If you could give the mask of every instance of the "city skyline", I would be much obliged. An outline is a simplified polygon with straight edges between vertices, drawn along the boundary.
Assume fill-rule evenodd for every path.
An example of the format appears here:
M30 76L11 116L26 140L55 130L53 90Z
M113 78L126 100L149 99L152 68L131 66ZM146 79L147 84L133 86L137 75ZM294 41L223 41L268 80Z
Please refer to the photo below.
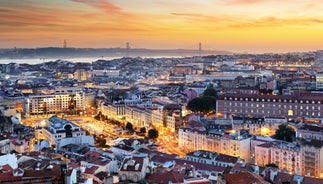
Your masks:
M60 0L55 2L47 0L39 2L35 0L20 1L16 0L5 0L0 2L0 33L0 48L10 48L14 47L23 48L48 47L62 47L65 39L68 47L85 47L98 48L125 47L125 43L129 42L132 48L169 49L196 49L199 42L203 43L203 50L224 50L234 52L248 52L252 53L271 52L285 52L319 50L323 48L323 35L319 33L323 32L323 19L322 2L311 1L289 1L278 2L267 0L236 0L216 1L206 0L198 2L190 0L180 1L158 1L140 0L136 1L114 0L95 0L91 1L81 0Z

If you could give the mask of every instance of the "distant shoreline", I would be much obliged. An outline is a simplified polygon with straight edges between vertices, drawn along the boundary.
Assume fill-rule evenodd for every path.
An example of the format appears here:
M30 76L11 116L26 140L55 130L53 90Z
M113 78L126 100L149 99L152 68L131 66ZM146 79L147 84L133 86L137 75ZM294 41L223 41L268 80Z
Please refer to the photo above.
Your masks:
M40 58L35 58L17 59L1 59L0 57L0 64L7 64L11 63L24 64L31 64L29 65L37 64L54 61L61 60L62 60L75 63L79 62L84 63L89 63L94 62L98 60L107 60L107 61L115 59L120 59L124 57L114 57L110 56L112 57L84 57L58 58L44 58L46 59ZM161 58L181 58L184 56L138 56L136 57L147 58L156 58L154 59ZM188 56L186 57L190 57L192 56Z

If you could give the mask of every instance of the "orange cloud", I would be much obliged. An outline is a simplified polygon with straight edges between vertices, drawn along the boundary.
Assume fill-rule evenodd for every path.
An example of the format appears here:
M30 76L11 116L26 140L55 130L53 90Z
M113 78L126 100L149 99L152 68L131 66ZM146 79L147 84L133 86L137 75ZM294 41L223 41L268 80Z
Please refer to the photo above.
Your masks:
M266 0L229 0L224 4L231 5L246 5L260 3L266 2Z
M86 4L93 7L104 11L110 14L116 14L125 15L129 15L129 13L124 12L120 7L115 5L108 0L72 0L70 1Z
M255 20L251 20L237 24L230 25L229 27L238 28L246 28L253 27L251 28L260 27L270 27L289 26L304 26L314 24L321 24L323 23L323 19L310 17L308 18L296 18L298 17L292 18L284 18L270 17L267 17L263 18Z

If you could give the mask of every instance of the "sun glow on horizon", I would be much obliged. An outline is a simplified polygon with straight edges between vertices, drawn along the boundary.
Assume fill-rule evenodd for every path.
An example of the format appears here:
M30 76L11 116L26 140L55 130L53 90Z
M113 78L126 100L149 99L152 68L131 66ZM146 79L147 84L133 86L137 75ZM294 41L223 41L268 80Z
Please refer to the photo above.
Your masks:
M64 40L68 41L69 47L88 47L97 48L124 47L126 42L132 43L133 47L142 48L164 49L171 48L195 49L197 43L202 42L205 50L224 50L240 52L276 52L317 50L323 48L323 2L311 0L305 2L301 1L286 1L280 2L269 0L204 0L199 2L191 0L160 1L156 0L136 0L132 1L122 0L63 0L55 1L45 0L40 2L35 0L24 1L14 0L2 0L0 4L0 48L23 47L34 47L61 46Z

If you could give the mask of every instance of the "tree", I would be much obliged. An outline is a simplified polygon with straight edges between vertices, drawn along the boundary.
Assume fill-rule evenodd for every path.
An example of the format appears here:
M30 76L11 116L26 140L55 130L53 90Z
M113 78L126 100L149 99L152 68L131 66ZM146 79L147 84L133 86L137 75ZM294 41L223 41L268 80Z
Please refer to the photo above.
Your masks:
M129 122L127 122L126 127L127 130L131 132L133 132L134 128L133 130L133 125Z
M188 109L194 112L207 113L208 113L215 110L216 108L216 98L212 96L205 96L201 97L195 98L188 103L187 108Z
M291 142L294 140L295 136L296 133L295 133L294 129L286 124L281 124L280 126L279 124L278 130L276 130L275 134L275 138L277 139L286 141Z
M278 167L277 165L273 163L270 163L264 166L269 167L279 168Z
M145 127L141 127L140 129L140 133L146 133L146 128Z
M208 88L203 92L203 96L208 96L217 97L217 91L213 88Z
M148 138L150 139L154 139L158 138L159 135L157 130L155 129L150 129L148 132Z

